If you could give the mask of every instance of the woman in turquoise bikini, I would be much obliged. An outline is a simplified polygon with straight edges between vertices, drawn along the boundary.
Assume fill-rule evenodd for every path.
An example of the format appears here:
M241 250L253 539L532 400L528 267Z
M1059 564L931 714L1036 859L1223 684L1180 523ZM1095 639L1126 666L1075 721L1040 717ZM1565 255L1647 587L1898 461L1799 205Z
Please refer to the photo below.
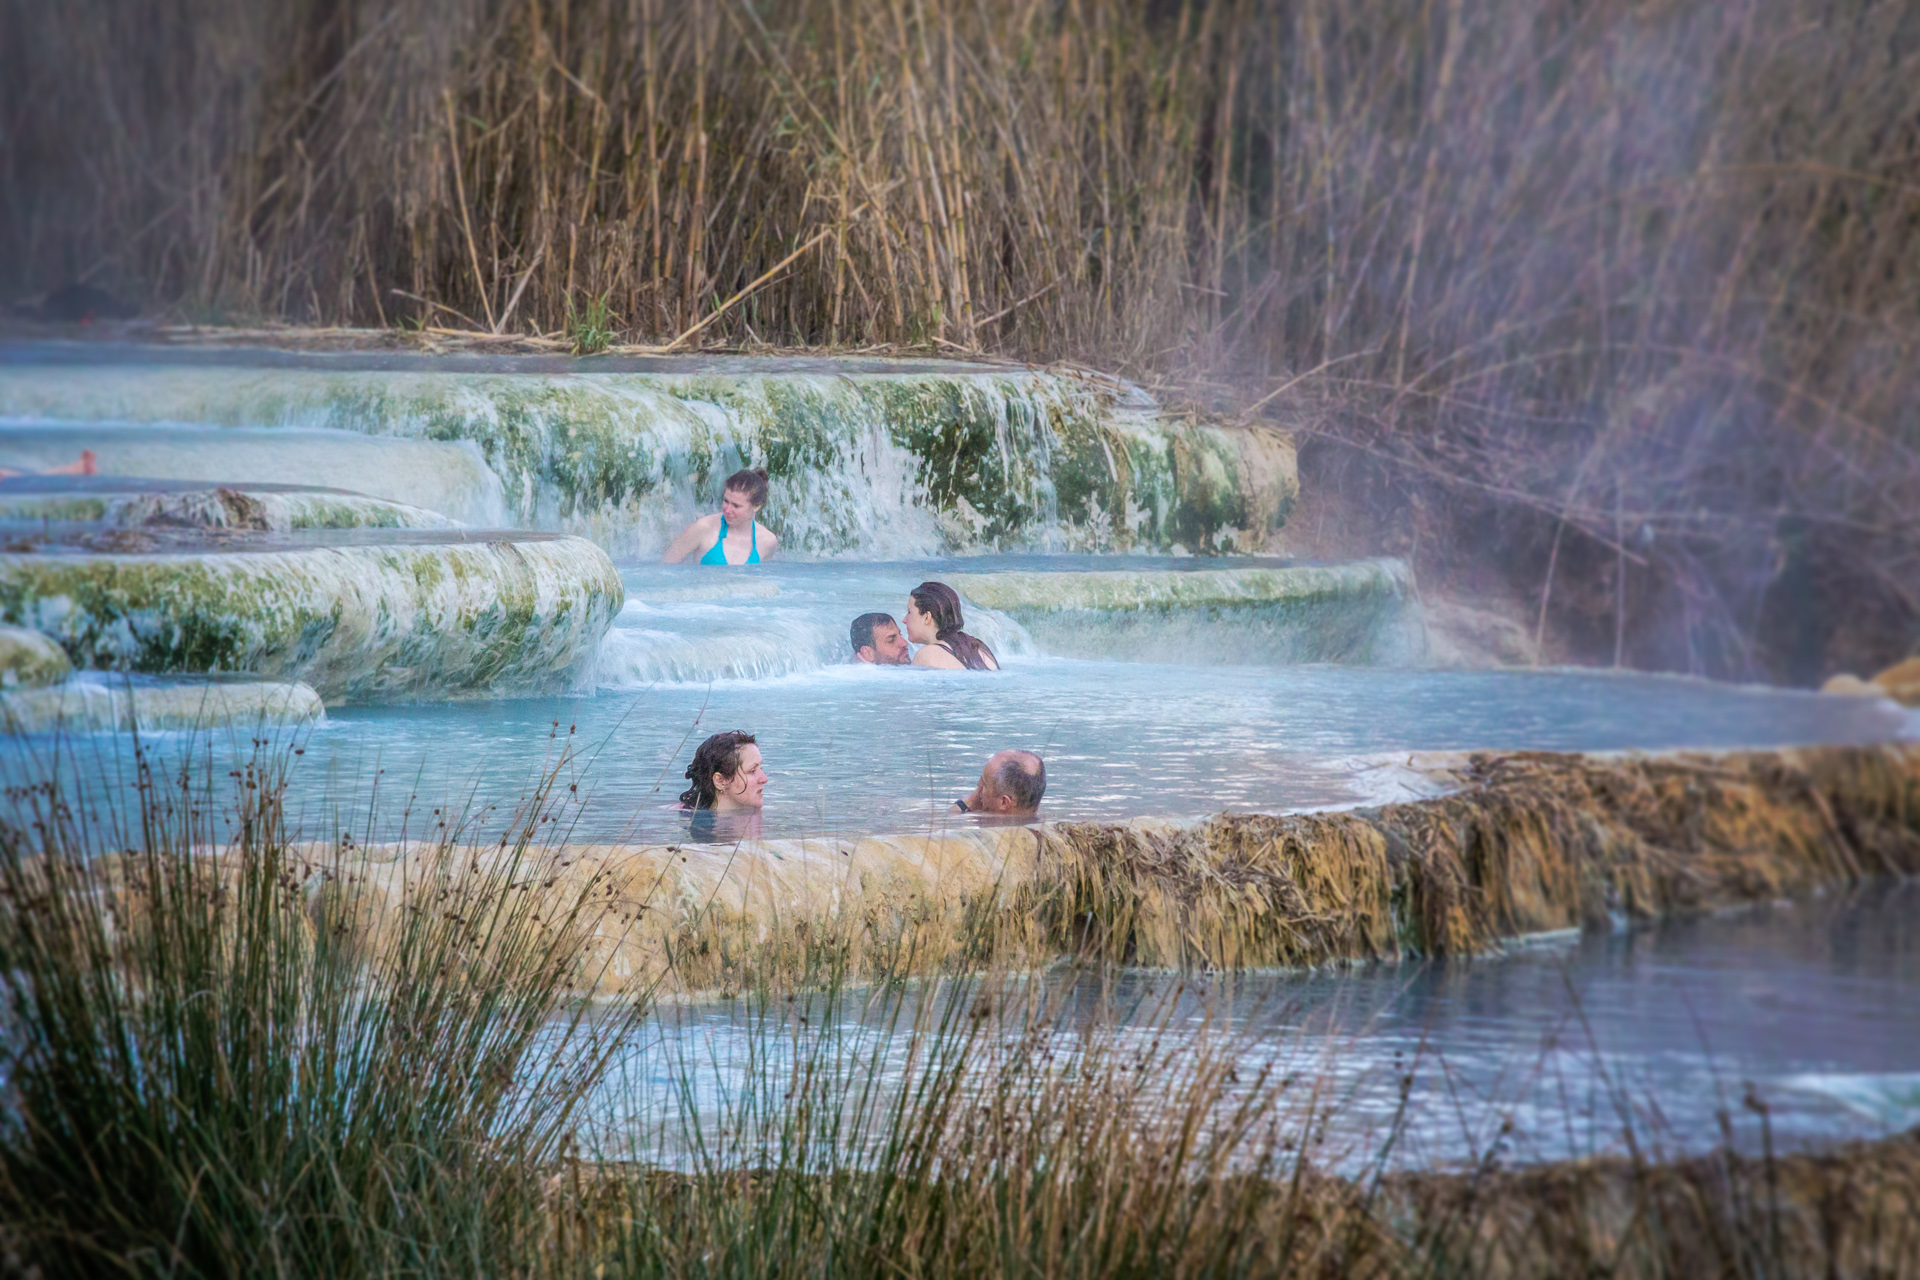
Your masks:
M665 563L680 563L706 548L696 563L716 566L757 564L777 553L779 537L756 520L757 514L768 498L768 476L763 468L739 470L726 480L720 511L698 518L683 530L662 555Z

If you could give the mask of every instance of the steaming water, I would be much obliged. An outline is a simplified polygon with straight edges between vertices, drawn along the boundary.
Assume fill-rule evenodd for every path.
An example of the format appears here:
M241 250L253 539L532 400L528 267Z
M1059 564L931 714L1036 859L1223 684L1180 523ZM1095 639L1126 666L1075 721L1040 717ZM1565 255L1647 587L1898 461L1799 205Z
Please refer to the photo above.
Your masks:
M1002 746L1039 749L1049 764L1045 816L1075 820L1298 809L1379 800L1406 781L1382 756L1425 749L1645 749L1863 742L1916 735L1915 718L1885 703L1669 678L1587 672L1461 672L1271 664L1250 633L1170 619L1155 651L1179 663L1072 660L1048 652L1008 617L969 608L969 628L996 649L1006 669L993 675L863 667L848 662L847 622L869 609L900 615L909 589L924 579L1011 569L1217 568L1211 560L1001 556L966 560L788 563L730 572L636 564L622 570L628 597L580 689L566 696L331 708L322 725L267 734L298 748L290 799L305 835L388 836L436 805L483 816L514 805L548 766L585 797L566 841L687 839L672 801L695 743L719 728L757 732L772 776L763 834L772 837L925 829ZM1270 1060L1336 1108L1319 1158L1357 1169L1410 1098L1394 1158L1416 1164L1470 1159L1499 1139L1517 1160L1617 1149L1628 1116L1642 1141L1692 1149L1718 1141L1723 1112L1744 1144L1757 1142L1757 1114L1740 1106L1750 1080L1782 1143L1920 1123L1920 955L1911 931L1920 889L1903 888L1525 948L1500 959L1311 975L1244 975L1229 993L1186 988L1158 1020L1162 1035L1226 1024L1237 1036L1243 1081ZM0 466L53 467L92 447L103 472L183 479L329 484L428 508L470 523L576 528L629 555L654 545L695 510L694 471L720 473L786 429L747 396L727 416L688 391L654 423L621 400L674 390L554 384L594 411L576 423L551 405L503 417L512 387L476 409L459 374L572 373L574 368L358 358L355 370L427 378L398 409L376 394L345 399L326 359L217 357L169 356L162 374L72 374L0 351ZM909 555L944 545L1107 546L1114 527L1053 510L1046 450L998 449L1033 510L998 543L966 525L971 507L935 510L857 389L838 376L814 389L829 450L787 482L800 510L789 543L818 554ZM777 1092L794 1041L737 1004L677 1009L626 1057L623 1094L604 1100L613 1143L672 1161L683 1148L648 1135L677 1116L674 1088L689 1062L694 1109L711 1123L752 1083ZM0 737L0 780L79 774L91 810L128 810L136 796L126 735ZM261 735L241 725L212 737L160 732L146 742L171 762L195 755L217 780ZM1124 1035L1147 1040L1170 979L1132 974L1114 995L1120 1007L1140 1006ZM846 1044L884 1072L900 1068L905 1040L853 1019ZM1062 405L1080 392L1026 388L993 376L969 394ZM580 453L597 439L598 461L639 499L602 496ZM919 366L841 364L839 374L907 376ZM1158 622L1113 617L1134 638ZM756 361L741 376L781 371Z
M1365 1171L1393 1139L1390 1164L1404 1167L1464 1165L1497 1153L1504 1164L1628 1151L1670 1155L1710 1148L1731 1134L1737 1146L1786 1150L1836 1138L1885 1136L1920 1123L1920 883L1877 886L1800 904L1776 904L1653 927L1558 939L1471 962L1382 965L1312 974L1241 975L1232 985L1128 976L1104 998L1134 1024L1118 1033L1127 1056L1158 1039L1163 1047L1210 1042L1241 1078L1230 1102L1267 1069L1274 1080L1292 1079L1282 1096L1283 1133L1296 1133L1319 1165L1351 1173ZM686 1162L689 1120L696 1117L711 1148L759 1090L775 1112L791 1075L797 1044L812 1054L824 1042L811 1030L803 1041L792 1009L766 1014L745 999L664 1009L627 1047L597 1112L613 1149L673 1163ZM840 1000L837 1017L824 1022L819 1001L805 1009L813 1028L826 1026L824 1060L862 1080L870 1063L884 1087L907 1069L906 1037L890 1032L864 992ZM1073 1062L1081 1046L1080 1028L1104 997L1055 977L1051 1044L1056 1064Z
M375 832L395 833L405 808L510 809L569 747L563 782L581 785L573 840L685 840L687 820L671 809L693 749L709 732L737 728L757 733L770 774L764 832L769 838L926 829L954 797L969 792L985 757L1004 746L1032 747L1048 760L1047 816L1074 820L1297 809L1379 800L1403 775L1354 757L1430 749L1621 749L1882 741L1912 731L1911 718L1888 703L1665 677L1568 671L1434 671L1326 666L1210 667L1058 659L1039 651L1010 620L970 610L967 625L996 649L1006 668L998 675L851 664L846 625L860 611L902 612L909 588L926 579L984 566L1076 565L1071 557L996 557L988 561L784 564L725 574L684 566L626 568L629 600L601 648L591 689L565 697L338 707L303 739L291 799L308 835L366 834L370 794L381 796ZM68 762L129 798L128 743L94 738ZM15 770L43 768L50 738L0 742ZM252 749L248 730L216 736L220 761ZM186 752L194 739L159 734L161 754Z

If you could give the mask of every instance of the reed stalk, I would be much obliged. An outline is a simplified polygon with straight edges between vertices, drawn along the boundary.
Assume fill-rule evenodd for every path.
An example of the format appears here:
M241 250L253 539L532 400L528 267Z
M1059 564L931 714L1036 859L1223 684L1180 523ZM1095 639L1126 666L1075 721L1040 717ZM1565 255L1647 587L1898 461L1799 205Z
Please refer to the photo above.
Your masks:
M1522 1275L1575 1272L1617 1275L1919 1275L1920 1143L1911 1135L1806 1155L1720 1152L1673 1163L1651 1158L1658 1135L1644 1133L1630 1155L1533 1168L1505 1168L1497 1141L1465 1171L1396 1170L1390 1123L1365 1177L1336 1177L1317 1163L1335 1093L1327 1082L1284 1074L1223 1020L1231 993L1165 977L1123 998L1102 966L1041 976L970 963L928 971L910 931L874 979L853 985L841 955L823 947L786 982L748 985L725 1015L746 1030L738 1078L719 1085L698 1035L713 1009L571 1003L578 903L556 916L528 906L534 894L475 894L437 858L407 868L412 895L376 957L354 948L352 835L318 863L287 827L285 751L267 742L217 783L192 765L211 753L138 754L136 815L118 830L56 782L15 786L0 834L0 963L7 974L0 1051L8 1118L0 1127L0 1266L20 1274L682 1276ZM549 773L496 845L497 870L543 869L545 814L565 808ZM435 808L427 851L479 831ZM683 1020L665 1048L648 1019ZM665 1111L634 1109L667 1082Z
M704 0L680 5L451 0L426 27L388 0L306 0L266 8L225 0L83 0L60 6L0 0L0 294L19 296L82 278L137 294L160 313L362 326L461 314L490 331L511 288L518 322L554 334L585 298L607 298L627 343L658 347L703 321L699 345L980 347L1009 356L1097 364L1229 414L1314 369L1263 409L1318 448L1384 468L1392 493L1371 516L1427 549L1494 542L1498 573L1572 657L1807 681L1898 657L1920 639L1920 528L1905 497L1919 487L1920 218L1920 44L1911 7L1896 0L1676 3L1417 5L1400 0L1200 0L1176 6L1039 5L1027 0ZM816 239L818 248L721 317L714 310Z

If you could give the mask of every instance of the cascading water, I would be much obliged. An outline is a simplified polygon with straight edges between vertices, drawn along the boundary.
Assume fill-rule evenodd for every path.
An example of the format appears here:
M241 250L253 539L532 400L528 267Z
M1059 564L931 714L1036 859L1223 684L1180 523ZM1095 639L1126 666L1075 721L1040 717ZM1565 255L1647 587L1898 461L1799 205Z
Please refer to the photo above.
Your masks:
M1291 440L1268 427L1227 428L1160 416L1151 400L1123 385L1008 366L846 360L736 361L695 358L567 363L507 358L451 371L424 358L228 354L215 361L148 349L128 353L0 347L0 466L44 465L89 446L105 472L209 480L282 481L291 465L268 448L276 431L303 454L298 478L435 509L472 523L501 523L488 508L497 482L506 522L589 537L617 556L649 556L717 496L719 482L742 465L762 465L772 474L773 499L763 517L792 555L880 558L1017 549L1084 551L1259 551L1285 517L1297 490ZM230 447L217 444L207 428L233 432ZM350 447L338 432L367 438ZM470 476L476 456L488 475Z
M0 620L40 632L0 646L0 771L10 785L64 775L97 815L134 812L133 726L147 761L227 774L258 749L262 711L273 711L267 739L302 751L288 792L292 820L307 837L379 841L469 820L476 844L496 849L516 806L544 794L531 818L558 841L685 847L702 837L673 803L695 743L720 728L756 732L771 775L762 835L773 838L940 832L974 820L949 811L994 750L1022 746L1047 759L1046 818L1178 820L1381 802L1420 784L1400 762L1425 749L1645 749L1876 742L1920 735L1914 717L1889 703L1624 673L1419 670L1423 636L1408 566L1391 560L1318 567L1236 553L1266 552L1296 493L1291 445L1281 432L1167 420L1127 387L1013 367L846 361L549 362L56 349L0 349L0 468L63 466L89 448L104 476L89 482L0 481ZM998 675L865 666L853 662L847 625L870 610L901 617L911 588L933 578L961 590L969 629L1000 656ZM654 564L658 548L747 463L773 474L764 517L790 554L749 570ZM811 874L787 845L727 849L769 877ZM219 705L232 732L188 733L186 707ZM874 873L917 885L930 869L904 850ZM1537 992L1508 997L1516 1021L1542 1005ZM212 686L206 672L286 681Z

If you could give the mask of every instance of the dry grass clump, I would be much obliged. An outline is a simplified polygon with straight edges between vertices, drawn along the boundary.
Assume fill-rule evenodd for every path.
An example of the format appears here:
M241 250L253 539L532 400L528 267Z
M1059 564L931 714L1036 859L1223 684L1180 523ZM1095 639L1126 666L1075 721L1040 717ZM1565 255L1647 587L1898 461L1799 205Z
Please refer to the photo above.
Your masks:
M424 11L385 0L0 2L0 292L20 293L86 277L195 314L548 336L582 352L622 339L662 347L907 345L1094 362L1218 405L1268 413L1380 470L1385 490L1361 523L1376 553L1383 518L1434 577L1484 568L1575 658L1814 680L1837 669L1876 670L1920 641L1920 428L1912 370L1920 366L1920 35L1902 0L1424 4L1395 0L1203 0L1171 6L1001 0L446 0Z
M15 790L0 830L0 1083L0 1267L19 1274L676 1276L1275 1276L1920 1274L1920 1135L1793 1156L1716 1154L1671 1165L1633 1156L1509 1171L1493 1149L1467 1171L1334 1177L1311 1161L1331 1096L1317 1082L1284 1075L1221 1024L1193 1029L1191 999L1121 1005L1099 969L1047 984L999 969L899 953L852 988L843 957L796 976L817 994L763 981L746 990L747 1068L732 1085L716 1081L697 1036L662 1051L631 1000L590 1010L568 997L581 976L573 926L592 915L581 894L570 918L544 918L533 891L497 893L488 878L541 862L537 802L485 874L449 843L418 877L370 952L330 896L316 913L282 807L284 775L263 755L213 785L192 769L159 771L141 754L140 812L109 858L83 801L51 783ZM1884 772L1836 757L1803 763L1859 849L1900 812L1912 770L1883 755ZM620 1072L633 1053L665 1053L670 1105L636 1131L615 1118L621 1098L658 1093L650 1056L632 1081ZM346 841L319 869L335 886L360 884ZM636 1147L679 1152L671 1167L626 1162ZM1734 778L1770 767L1752 760L1719 767ZM1364 1159L1389 1169L1391 1137ZM1553 766L1518 761L1518 775L1539 778Z
M1897 1276L1914 1272L1920 1249L1920 1132L1884 1141L1848 1144L1823 1153L1743 1157L1728 1151L1667 1163L1629 1156L1472 1174L1398 1176L1385 1181L1371 1207L1373 1220L1414 1224L1415 1248L1407 1251L1404 1227L1384 1252L1396 1263L1375 1274L1398 1274L1416 1257L1426 1274L1460 1274L1497 1280L1544 1275L1673 1276Z
M537 1241L540 1169L562 1157L605 1050L597 1036L620 1035L641 1016L639 1003L592 1018L570 997L578 982L577 948L541 925L525 901L442 881L414 902L377 956L362 956L325 917L313 920L284 812L286 753L265 749L216 784L189 758L177 770L136 749L139 810L128 824L103 826L92 805L56 782L10 787L0 829L0 1024L0 1269L14 1275L484 1274Z
M1069 954L1088 952L1134 963L1223 969L1416 955L1467 955L1519 934L1604 923L1613 912L1636 920L1785 897L1867 877L1920 873L1920 751L1895 746L1646 757L1530 753L1473 755L1453 795L1348 813L1286 816L1226 815L1187 827L1151 823L1051 824L1035 829L1043 852L1015 900L1045 921L1049 942Z

